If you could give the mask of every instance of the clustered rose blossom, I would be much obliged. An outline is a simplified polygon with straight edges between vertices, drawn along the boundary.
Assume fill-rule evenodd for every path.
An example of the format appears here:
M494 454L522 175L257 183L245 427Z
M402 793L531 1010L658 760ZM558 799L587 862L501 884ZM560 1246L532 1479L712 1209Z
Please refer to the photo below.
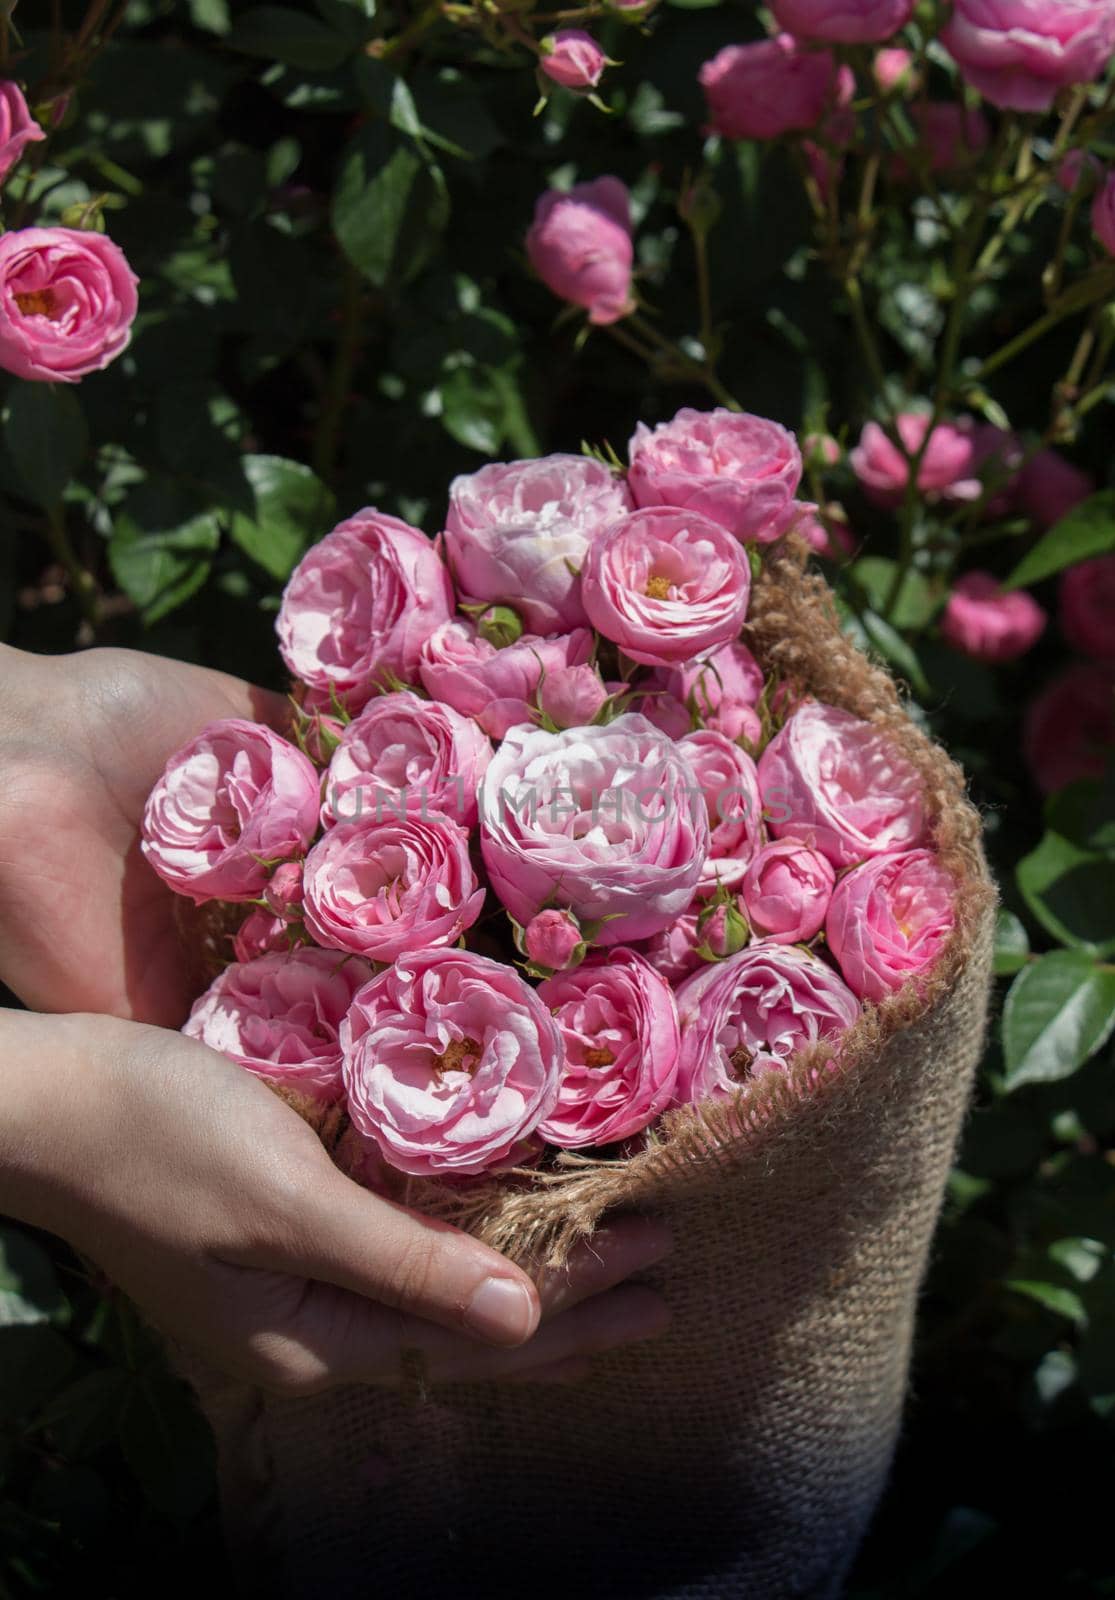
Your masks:
M771 0L771 8L779 27L799 38L851 44L879 42L890 38L909 22L916 0Z
M605 54L590 34L582 29L561 29L542 40L539 64L541 72L548 78L561 86L574 91L586 92L598 84L608 63Z
M951 937L953 889L936 860L920 777L887 732L766 673L746 642L754 550L805 526L817 509L797 499L802 467L796 440L776 423L743 413L686 411L631 440L629 471L571 455L495 465L456 480L439 539L370 508L346 520L309 551L287 584L276 629L294 681L292 738L238 719L212 725L171 758L146 807L142 850L174 891L243 907L226 947L235 958L195 1006L188 1030L278 1086L340 1101L367 1153L360 1181L381 1183L387 1170L460 1180L548 1159L546 1148L626 1150L670 1107L727 1096L816 1043L832 1066L864 1000L923 981ZM1014 437L975 423L958 426L957 474L976 484L987 462L1012 456ZM1063 612L1078 641L1097 632L1081 580L1067 577Z
M789 33L781 33L776 37L742 45L727 45L700 69L699 80L706 97L711 131L730 139L771 140L787 133L815 128L837 93L837 68L831 52L801 46Z
M126 348L136 313L138 281L121 250L106 234L55 227L35 227L6 233L0 239L0 367L27 381L74 382L108 365Z
M1026 591L1003 591L998 580L991 574L977 571L965 574L957 580L947 602L941 624L942 635L948 643L965 655L990 663L1002 663L1015 659L1028 651L1044 632L1047 621L1045 612Z
M957 62L966 81L997 107L1026 112L1047 111L1062 88L1096 79L1115 53L1115 7L1110 0L956 0L952 14L941 35L941 42Z
M539 199L526 240L527 255L536 274L557 297L586 309L593 324L604 325L620 320L635 308L631 287L633 250L628 190L618 178L606 176L589 183L575 185L568 193L550 189Z

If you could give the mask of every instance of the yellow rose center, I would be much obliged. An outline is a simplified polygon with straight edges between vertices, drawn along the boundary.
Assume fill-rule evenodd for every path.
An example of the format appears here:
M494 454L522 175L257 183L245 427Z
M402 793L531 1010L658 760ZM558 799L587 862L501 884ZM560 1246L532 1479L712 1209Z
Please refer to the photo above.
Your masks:
M444 1052L434 1057L434 1071L437 1076L449 1071L462 1071L474 1073L481 1050L478 1042L470 1038L451 1042Z
M594 1047L584 1052L584 1065L590 1068L597 1068L612 1065L615 1059L613 1053L606 1047Z
M648 597L663 600L670 598L671 580L663 576L655 575L649 578L645 592Z
M21 312L25 315L41 315L51 319L56 315L55 293L50 287L26 292L17 292L14 297Z

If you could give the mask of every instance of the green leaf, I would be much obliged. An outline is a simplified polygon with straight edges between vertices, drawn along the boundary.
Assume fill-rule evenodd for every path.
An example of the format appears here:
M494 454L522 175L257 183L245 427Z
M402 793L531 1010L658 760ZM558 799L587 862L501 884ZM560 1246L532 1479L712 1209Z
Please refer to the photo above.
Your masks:
M59 1286L52 1262L44 1250L27 1234L15 1227L0 1223L0 1327L37 1324L54 1320L67 1306Z
M930 688L914 650L890 623L873 611L865 611L861 618L862 628L872 648L903 675L916 693L922 697L928 697Z
M1084 849L1055 831L1046 832L1037 848L1018 863L1015 880L1030 909L1057 941L1083 950L1100 959L1115 955L1115 858Z
M1029 939L1021 920L1008 910L1002 909L998 914L995 939L994 970L998 976L1013 975L1026 965L1030 951Z
M1015 589L1035 584L1068 567L1095 556L1115 552L1115 491L1109 490L1095 495L1078 506L1045 534L1020 562L1003 585L1004 589Z
M249 9L237 18L227 39L229 46L243 53L310 71L327 72L339 66L350 52L352 42L320 20L293 8L281 6L259 6Z
M1059 1285L1029 1280L1008 1280L1003 1287L1025 1296L1053 1313L1066 1319L1079 1326L1087 1323L1087 1314L1080 1296L1074 1291Z
M448 220L449 204L444 178L439 168L419 147L415 139L380 121L366 126L348 148L343 160L332 204L332 224L343 250L359 271L380 288L402 284L417 274L429 259Z
M149 494L146 486L129 497L125 510L117 517L108 550L110 568L119 587L135 602L145 623L153 623L181 604L201 587L209 573L212 556L220 542L220 525L213 511L185 513L180 497Z
M928 623L938 608L939 598L926 578L914 569L909 569L903 576L896 604L890 620L899 629L921 629ZM885 557L869 556L857 560L851 569L851 577L858 584L873 610L881 615L889 598L898 567L898 563Z
M88 441L85 419L76 397L70 388L42 383L16 382L4 416L5 442L19 477L29 496L39 506L50 508L60 505L67 485L85 453Z
M505 399L499 388L488 380L485 373L462 365L451 373L440 386L443 425L453 438L468 448L493 457L499 449L504 437Z
M231 536L237 545L274 577L285 581L307 546L322 536L333 523L335 512L332 494L308 467L296 462L270 455L249 455L242 458L241 466L254 494L255 507L252 515L236 512L231 521Z
M1071 1076L1105 1041L1115 1026L1115 970L1098 966L1082 951L1059 951L1045 956L1022 971L1011 986L1003 1012L1002 1033L1005 1062L1005 1088L1009 1091L1029 1083L1053 1082Z

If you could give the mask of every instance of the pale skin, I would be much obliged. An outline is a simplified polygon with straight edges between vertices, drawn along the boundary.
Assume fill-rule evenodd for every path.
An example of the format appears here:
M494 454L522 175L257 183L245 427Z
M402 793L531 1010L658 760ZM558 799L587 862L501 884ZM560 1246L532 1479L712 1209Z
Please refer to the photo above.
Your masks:
M365 1192L333 1166L310 1128L258 1080L176 1030L192 998L172 898L138 854L138 822L147 793L169 754L208 722L227 715L283 723L283 700L216 672L131 652L98 650L71 657L34 657L0 645L0 977L31 1011L0 1011L0 1211L65 1237L129 1294L156 1326L236 1376L282 1394L309 1394L342 1382L400 1382L406 1350L420 1350L430 1380L576 1381L588 1371L593 1353L662 1332L666 1308L648 1288L623 1281L658 1260L670 1246L664 1227L646 1218L618 1218L577 1251L566 1271L530 1276L475 1239Z

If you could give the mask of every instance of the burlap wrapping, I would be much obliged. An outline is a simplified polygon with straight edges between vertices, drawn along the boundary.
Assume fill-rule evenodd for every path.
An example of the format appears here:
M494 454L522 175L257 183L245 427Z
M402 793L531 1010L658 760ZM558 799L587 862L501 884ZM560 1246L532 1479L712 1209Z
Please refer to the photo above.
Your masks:
M761 1077L737 1104L674 1113L655 1148L622 1163L577 1167L514 1194L496 1185L463 1199L430 1187L412 1197L520 1258L557 1259L611 1207L646 1208L671 1219L674 1253L647 1276L674 1311L666 1337L597 1359L593 1377L577 1387L450 1385L423 1398L370 1387L283 1401L195 1372L196 1385L219 1440L226 1521L248 1588L291 1597L547 1597L824 1597L837 1594L886 1480L904 1401L916 1298L985 1029L994 898L960 772L907 718L894 685L839 634L827 591L792 552L767 566L756 587L748 640L767 669L886 728L924 774L938 851L960 885L958 929L926 993L904 992L866 1015L849 1036L837 1072L802 1057L787 1075Z

